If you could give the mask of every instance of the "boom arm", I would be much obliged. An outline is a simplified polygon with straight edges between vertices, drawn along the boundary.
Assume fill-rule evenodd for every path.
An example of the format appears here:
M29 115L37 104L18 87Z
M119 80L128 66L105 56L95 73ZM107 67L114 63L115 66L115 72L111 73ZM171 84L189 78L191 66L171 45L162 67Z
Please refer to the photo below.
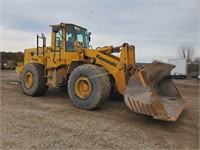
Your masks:
M112 46L107 46L109 47L102 48L95 50L91 50L85 49L84 51L84 55L89 58L93 61L93 63L103 66L109 73L113 75L114 79L115 79L118 90L121 94L124 94L126 87L127 82L130 76L134 73L135 67L135 47L131 45L130 47L127 43L125 43L121 46L113 48ZM121 51L120 58L117 57L111 54L113 52L117 52Z

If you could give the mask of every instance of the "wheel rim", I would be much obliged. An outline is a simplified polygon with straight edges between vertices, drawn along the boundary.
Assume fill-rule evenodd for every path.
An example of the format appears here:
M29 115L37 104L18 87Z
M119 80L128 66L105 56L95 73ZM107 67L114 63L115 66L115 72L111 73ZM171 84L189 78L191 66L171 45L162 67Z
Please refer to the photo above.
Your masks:
M82 98L86 98L89 97L92 91L92 87L90 81L87 77L80 77L76 80L75 85L75 91L78 97Z
M26 72L25 79L25 85L27 88L31 88L33 84L33 76L29 71L27 74Z

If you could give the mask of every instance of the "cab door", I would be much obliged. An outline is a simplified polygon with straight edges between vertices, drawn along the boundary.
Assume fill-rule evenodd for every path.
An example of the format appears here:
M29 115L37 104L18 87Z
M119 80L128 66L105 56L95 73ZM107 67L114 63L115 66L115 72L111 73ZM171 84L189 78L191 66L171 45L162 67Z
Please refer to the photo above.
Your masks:
M65 33L63 33L65 37L65 41L64 39L63 44L65 44L65 48L63 50L63 58L66 60L66 64L70 64L72 60L78 59L78 53L76 49L75 48L74 44L77 39L76 38L76 34L74 29L74 25L68 24L67 24L65 28Z

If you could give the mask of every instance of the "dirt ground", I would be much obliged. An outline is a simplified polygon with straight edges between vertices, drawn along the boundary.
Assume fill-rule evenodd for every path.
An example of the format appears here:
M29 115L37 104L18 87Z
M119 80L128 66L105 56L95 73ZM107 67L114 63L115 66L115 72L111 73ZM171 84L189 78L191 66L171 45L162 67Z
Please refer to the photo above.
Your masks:
M50 88L44 96L35 98L27 96L23 94L20 86L18 77L15 71L1 71L1 111L0 115L1 129L1 145L0 149L199 149L199 83L196 79L186 80L174 80L179 90L186 101L186 108L176 123L154 120L150 117L137 114L130 111L123 101L109 100L100 108L92 111L88 111L79 109L74 106L66 93L61 92L57 89Z

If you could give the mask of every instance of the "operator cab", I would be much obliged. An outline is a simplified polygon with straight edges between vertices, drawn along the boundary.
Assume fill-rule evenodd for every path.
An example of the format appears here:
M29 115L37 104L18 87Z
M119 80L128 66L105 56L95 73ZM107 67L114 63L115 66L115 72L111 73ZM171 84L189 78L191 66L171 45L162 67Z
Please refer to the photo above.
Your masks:
M91 34L90 32L88 33L87 29L81 27L76 25L70 24L66 24L62 23L59 25L54 25L52 26L52 30L55 34L56 43L55 41L56 47L61 47L63 46L62 43L65 42L65 51L70 52L76 52L76 50L74 44L77 41L83 43L83 47L89 49L90 36Z

